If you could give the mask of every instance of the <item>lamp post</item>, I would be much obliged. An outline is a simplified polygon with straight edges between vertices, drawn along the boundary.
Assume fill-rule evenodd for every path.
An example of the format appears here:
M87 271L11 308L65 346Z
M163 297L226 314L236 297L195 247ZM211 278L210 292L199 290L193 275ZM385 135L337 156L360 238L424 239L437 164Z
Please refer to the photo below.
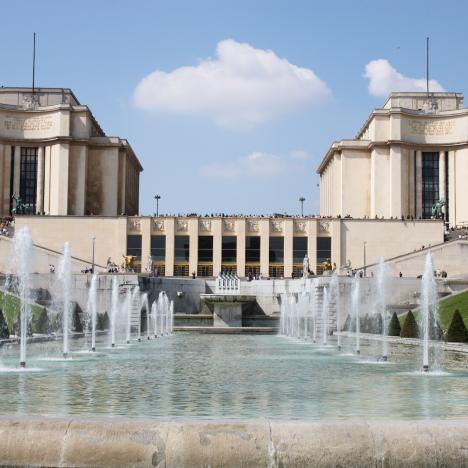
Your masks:
M157 207L156 208L156 215L158 218L159 214L159 201L161 198L162 197L158 194L153 198L155 198Z
M92 274L94 274L95 264L95 237L93 237L92 240Z
M300 197L299 200L301 204L301 217L303 217L303 206L305 199L304 197Z

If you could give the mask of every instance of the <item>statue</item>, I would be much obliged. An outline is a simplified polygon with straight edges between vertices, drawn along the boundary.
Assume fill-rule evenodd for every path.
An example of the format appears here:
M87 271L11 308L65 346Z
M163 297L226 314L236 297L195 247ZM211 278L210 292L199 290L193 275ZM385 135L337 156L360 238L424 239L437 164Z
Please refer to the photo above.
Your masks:
M431 213L433 218L438 219L443 218L444 214L442 208L446 206L447 204L445 198L441 198L441 199L437 201L435 205L432 208Z
M153 261L151 256L150 254L147 258L147 262L146 271L148 272L152 272L153 270Z
M15 201L15 208L12 209L12 215L23 214L25 214L25 209L26 207L21 198L19 195L13 194L12 199L13 200Z
M310 267L309 266L309 261L307 253L304 257L303 262L303 275L302 273L303 278L307 278L308 276Z
M135 256L127 255L128 256L123 255L124 261L123 261L121 266L124 271L133 271L135 266L134 264L135 258Z

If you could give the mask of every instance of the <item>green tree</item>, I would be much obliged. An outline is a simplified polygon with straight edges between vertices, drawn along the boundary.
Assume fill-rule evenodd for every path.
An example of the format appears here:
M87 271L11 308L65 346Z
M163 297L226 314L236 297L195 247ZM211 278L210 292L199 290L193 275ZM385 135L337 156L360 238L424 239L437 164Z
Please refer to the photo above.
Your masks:
M411 310L410 310L407 315L405 321L401 330L400 336L406 338L417 338L419 335L419 331L417 323L413 314Z
M457 308L454 313L446 335L446 341L451 342L468 342L468 332L461 315Z
M401 328L399 320L395 311L392 316L389 324L388 333L389 336L400 336L401 330Z

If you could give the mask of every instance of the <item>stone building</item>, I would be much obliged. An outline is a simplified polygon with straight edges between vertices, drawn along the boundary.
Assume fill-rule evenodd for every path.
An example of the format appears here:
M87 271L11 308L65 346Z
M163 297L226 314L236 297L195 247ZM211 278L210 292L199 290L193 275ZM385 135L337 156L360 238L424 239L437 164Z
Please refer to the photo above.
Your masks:
M65 240L69 241L72 255L78 259L91 264L93 252L97 264L105 268L108 258L120 266L125 255L135 256L135 269L142 272L157 269L160 276L191 276L194 272L197 277L217 276L221 271L232 271L242 278L250 275L277 278L302 275L303 261L307 253L312 273L321 273L327 259L338 268L361 268L365 265L378 262L380 255L387 259L444 242L444 228L442 220L412 220L326 219L310 217L202 217L195 216L165 217L136 216L132 217L72 216L17 216L16 227L28 226L36 245L58 252L62 251Z
M460 226L468 224L468 109L464 107L463 93L409 93L392 93L382 108L374 110L353 140L343 140L333 143L318 168L320 176L320 213L325 216L351 216L355 218L370 218L413 217L419 219L431 219L433 206L440 200L444 200L446 204L443 208L444 217L451 226Z
M9 215L15 206L14 196L19 196L24 204L26 213L52 215L103 215L116 216L124 213L130 215L137 214L139 206L139 177L142 167L127 140L105 134L87 106L81 104L70 89L56 88L36 88L33 95L31 88L0 88L0 217Z

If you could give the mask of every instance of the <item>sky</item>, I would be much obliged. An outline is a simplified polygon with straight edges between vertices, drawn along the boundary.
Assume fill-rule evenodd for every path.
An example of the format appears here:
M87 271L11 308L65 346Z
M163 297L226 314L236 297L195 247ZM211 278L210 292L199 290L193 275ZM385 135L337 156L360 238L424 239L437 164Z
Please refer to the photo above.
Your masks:
M430 35L430 64L431 90L464 92L468 76L468 44L463 26L468 15L468 3L448 0L442 3L428 0L280 1L271 0L123 1L10 1L0 0L0 86L31 86L32 33L37 32L36 86L71 88L82 104L87 104L106 133L128 139L144 168L140 181L140 214L153 214L156 209L154 195L160 194L159 213L218 213L243 214L300 213L299 197L305 197L304 214L319 213L319 178L315 171L333 141L354 137L372 110L382 105L390 91L425 91L426 37Z

